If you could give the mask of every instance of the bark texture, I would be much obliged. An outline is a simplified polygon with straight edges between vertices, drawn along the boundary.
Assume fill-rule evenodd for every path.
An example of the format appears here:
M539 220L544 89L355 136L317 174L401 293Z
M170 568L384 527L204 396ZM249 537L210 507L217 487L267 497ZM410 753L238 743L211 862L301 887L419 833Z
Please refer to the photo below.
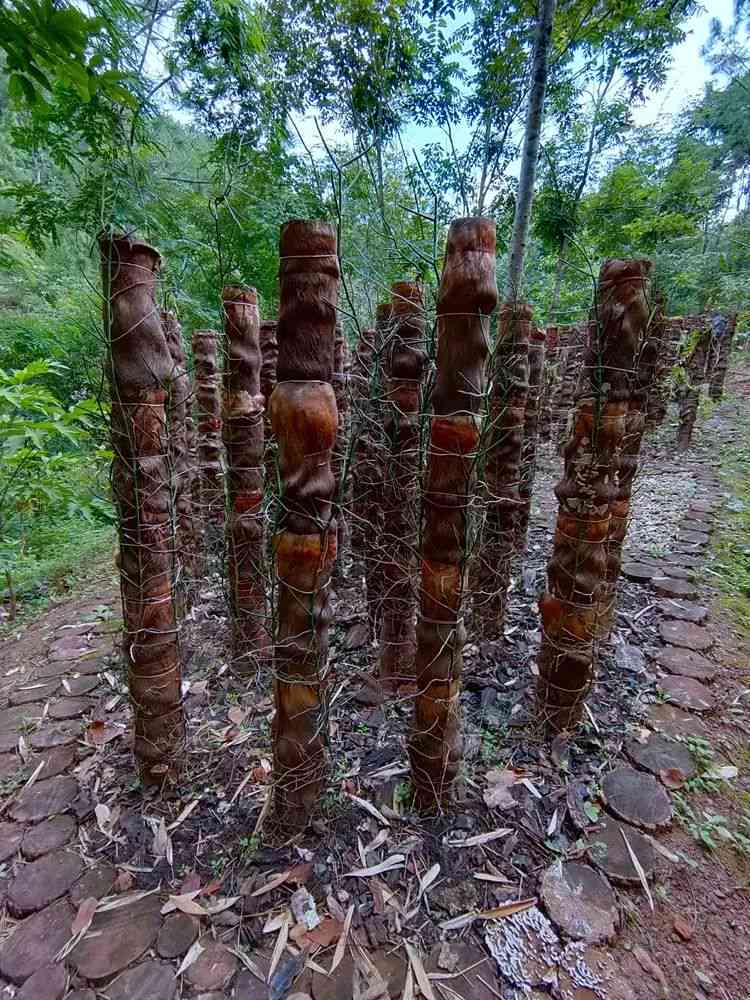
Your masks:
M275 821L284 833L301 829L319 805L328 768L327 670L330 574L336 553L336 527L332 504L335 483L330 463L338 426L337 408L331 381L339 274L335 229L326 222L294 220L283 225L280 238L280 298L277 379L270 406L272 428L277 440L281 487L279 530L274 539L276 578L276 640L274 654L276 712L273 721Z
M217 356L219 335L215 330L194 331L192 341L195 369L195 391L197 408L198 468L199 473L201 510L207 551L214 557L222 552L225 509L220 383Z
M654 365L650 382L646 387L645 415L645 430L652 431L662 423L667 414L669 393L668 380L671 367L669 345L669 325L671 321L664 316L662 300L658 300L652 318L649 330L649 336L653 346Z
M545 360L545 332L535 328L531 334L529 346L529 380L524 417L523 440L521 459L519 495L520 499L515 528L515 550L521 555L525 552L536 468L537 446L541 399L543 387Z
M431 398L432 412L423 503L423 524L420 599L416 662L417 690L414 721L409 746L413 782L418 809L429 812L447 806L462 754L459 704L465 630L462 614L469 555L469 526L480 432L488 339L489 317L497 302L495 275L495 224L492 220L474 217L454 221L449 228L445 260L437 299L437 372Z
M716 314L711 318L712 328L712 340L713 356L709 363L710 376L709 381L709 397L714 401L720 401L724 393L724 387L736 328L737 316L736 311L726 315Z
M232 633L232 671L245 676L255 673L266 658L269 642L266 626L265 568L264 561L263 467L264 439L263 425L264 399L261 390L261 372L262 360L256 289L229 284L222 290L222 307L225 338L225 365L223 375L222 429L227 461L227 490L226 563Z
M422 381L426 362L424 305L422 285L400 281L392 286L390 339L386 347L385 435L390 447L385 457L386 465L383 492L383 527L381 551L383 562L383 579L380 672L381 683L392 688L413 682L416 641L415 624L416 598L413 582L414 557L417 539L417 492L419 473L419 416Z
M538 708L541 720L552 732L574 728L581 718L585 700L593 683L595 644L606 626L608 547L612 505L616 498L618 460L626 433L630 397L638 354L649 315L646 285L652 264L646 260L605 261L600 272L595 320L589 324L589 337L571 435L564 453L564 474L556 489L559 509L552 556L548 568L548 589L540 601L543 636L539 655Z
M175 312L163 310L161 315L162 326L172 361L172 374L169 391L168 415L169 455L174 495L175 542L177 577L174 583L178 606L183 606L189 602L191 581L195 580L197 575L196 554L199 543L193 516L192 497L194 470L192 466L188 436L188 418L192 429L192 384L186 367L181 328Z
M579 378L581 374L581 368L589 330L589 323L581 323L557 328L564 347L564 361L559 383L556 412L558 442L558 450L561 455L569 438L571 413Z
M277 324L275 320L267 320L260 323L259 335L262 360L260 386L264 401L264 456L266 489L275 495L277 485L276 464L276 446L272 435L269 411L269 401L276 384L276 372L278 355Z
M539 408L539 439L544 442L550 441L552 430L552 406L554 397L557 390L558 372L558 338L556 326L547 326L545 333L545 358Z
M489 429L482 439L486 449L483 490L486 509L479 547L472 572L474 629L481 638L494 640L502 635L515 548L515 523L520 504L521 457L529 373L528 349L531 331L532 308L524 303L505 303L499 310L497 340L492 367L492 383L489 402Z
M346 552L347 526L347 491L350 478L349 471L349 437L348 432L349 402L348 398L349 390L348 378L349 362L349 353L343 325L339 322L336 327L333 362L333 386L336 399L338 415L338 428L333 457L333 469L335 481L336 512L338 537L337 546L337 556L334 568L334 579L340 581L343 574L343 562Z
M181 669L173 590L173 540L166 416L167 391L172 377L173 365L155 299L155 286L160 264L159 254L150 246L132 237L104 234L99 237L102 273L104 330L108 349L108 376L111 393L112 487L118 514L120 543L119 564L124 627L123 649L134 721L134 752L141 779L150 785L177 778L184 751L185 728L181 700Z
M688 337L688 353L683 362L685 381L678 391L679 422L677 437L677 451L682 452L687 451L690 447L700 401L701 389L707 378L708 355L710 346L711 329L708 317L701 315L685 317L683 331Z

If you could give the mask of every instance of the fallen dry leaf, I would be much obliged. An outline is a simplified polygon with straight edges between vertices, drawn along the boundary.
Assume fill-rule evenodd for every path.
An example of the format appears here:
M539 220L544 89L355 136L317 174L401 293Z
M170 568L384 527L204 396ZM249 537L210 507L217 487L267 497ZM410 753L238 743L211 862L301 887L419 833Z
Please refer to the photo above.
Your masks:
M92 921L98 905L98 900L93 897L85 898L80 904L75 917L71 925L71 932L74 936L81 935L87 931Z

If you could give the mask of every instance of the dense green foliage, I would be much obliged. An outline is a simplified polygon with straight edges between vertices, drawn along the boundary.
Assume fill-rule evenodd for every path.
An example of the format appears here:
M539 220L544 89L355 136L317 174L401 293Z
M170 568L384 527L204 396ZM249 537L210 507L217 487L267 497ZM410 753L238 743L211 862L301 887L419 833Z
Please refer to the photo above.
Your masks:
M108 517L101 337L95 235L104 226L131 228L157 245L165 258L162 303L177 307L186 330L218 324L218 296L222 283L236 278L257 286L265 316L277 307L278 225L292 216L322 216L338 222L345 282L341 305L352 327L368 322L392 279L417 275L434 284L445 225L456 215L479 212L496 217L501 258L510 234L536 9L532 0L436 0L313 0L181 0L155 4L129 0L6 0L0 7L0 345L0 422L29 422L23 442L5 430L0 509L0 567L35 582L29 561L42 556L52 522L59 537L84 539ZM594 277L603 256L652 255L671 313L748 305L750 262L748 67L744 27L715 27L706 56L715 70L711 85L669 127L636 128L633 110L662 86L696 4L691 0L620 0L616 3L563 0L558 5L532 236L526 264L525 291L541 319L576 320L588 310Z

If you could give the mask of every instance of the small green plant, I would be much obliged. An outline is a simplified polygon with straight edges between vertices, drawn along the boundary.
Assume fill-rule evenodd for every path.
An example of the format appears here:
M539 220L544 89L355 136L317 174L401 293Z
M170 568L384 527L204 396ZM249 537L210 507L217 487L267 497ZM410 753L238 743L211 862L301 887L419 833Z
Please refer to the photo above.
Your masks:
M259 850L261 841L259 835L254 834L240 838L240 845L242 858L245 862L249 862L253 861Z
M409 781L403 780L394 788L394 801L398 806L406 808L410 807L412 803L414 795L413 789Z
M709 811L694 809L682 794L674 793L675 811L678 820L696 841L709 851L714 852L723 844L728 844L741 853L750 855L750 814L744 813L736 831L732 830L726 817Z

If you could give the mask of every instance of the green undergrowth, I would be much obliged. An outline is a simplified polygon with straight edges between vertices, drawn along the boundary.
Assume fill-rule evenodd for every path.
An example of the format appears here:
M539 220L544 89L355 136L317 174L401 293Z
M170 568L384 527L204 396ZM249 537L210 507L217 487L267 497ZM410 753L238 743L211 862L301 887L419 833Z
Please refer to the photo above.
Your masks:
M721 528L715 545L716 559L711 568L717 573L716 581L722 605L729 611L737 628L745 638L750 638L750 415L744 407L737 415L737 436L735 442L725 451L722 473L725 487L733 494L722 512Z

